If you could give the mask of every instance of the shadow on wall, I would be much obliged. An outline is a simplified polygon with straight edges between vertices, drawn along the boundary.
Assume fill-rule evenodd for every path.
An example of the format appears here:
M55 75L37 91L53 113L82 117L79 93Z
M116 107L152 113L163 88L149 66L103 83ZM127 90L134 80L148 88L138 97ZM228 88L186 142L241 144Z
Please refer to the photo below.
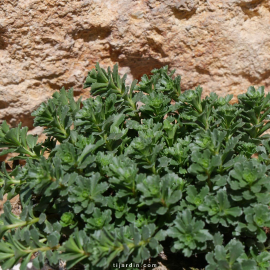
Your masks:
M150 56L144 56L137 53L127 55L126 54L124 58L119 58L120 53L111 51L110 53L111 59L113 62L118 63L120 67L128 67L130 68L130 72L134 79L140 80L143 75L145 74L149 75L150 74L152 69L157 69L169 64L169 62L164 61L162 62L158 59L156 59Z
M244 2L245 1L239 3L240 8L241 8L243 13L249 17L250 19L257 16L260 16L260 14L256 8L266 0L256 0L258 1Z
M22 126L28 126L31 130L33 127L34 117L30 114L33 112L26 111L28 112L20 113L21 114L17 117L15 119L13 114L10 114L6 115L5 119L11 126L13 128L17 127L20 122L22 123Z
M83 39L85 43L86 42L94 41L100 39L104 39L110 35L111 31L112 30L108 27L96 26L98 27L92 27L89 29L85 29L79 30L74 33L72 33L72 35L75 40L78 39Z
M7 46L7 43L4 38L4 34L6 33L6 30L0 27L0 50L5 50Z
M160 68L165 65L169 63L163 61L163 62L151 56L145 56L141 54L143 53L137 52L133 53L129 53L122 58L118 56L123 55L123 51L119 50L116 50L110 46L109 51L111 60L116 63L118 63L120 67L130 67L130 72L134 79L139 79L145 74L150 74L150 71L155 68ZM105 39L111 35L112 29L108 26L104 27L100 26L94 26L88 29L82 29L75 32L71 33L73 39L77 40L78 39L83 39L83 41L87 43L92 41ZM163 51L161 47L156 44L152 40L148 40L148 44L154 52L159 54L162 56L158 58L161 59L167 56Z

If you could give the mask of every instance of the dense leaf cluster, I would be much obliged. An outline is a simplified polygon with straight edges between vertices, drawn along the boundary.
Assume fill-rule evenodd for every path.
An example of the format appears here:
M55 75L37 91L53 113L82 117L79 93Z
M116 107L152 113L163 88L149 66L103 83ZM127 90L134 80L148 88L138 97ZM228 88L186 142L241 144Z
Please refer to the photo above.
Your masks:
M91 97L83 101L74 101L72 90L56 92L48 102L44 103L33 113L35 126L43 126L48 139L38 144L37 137L27 134L27 127L10 128L5 121L0 127L0 140L1 154L18 153L12 160L26 160L25 166L16 166L10 171L3 162L0 174L1 197L8 192L8 200L19 193L22 207L20 217L12 214L10 202L6 202L0 220L0 263L3 270L9 269L21 260L21 270L25 269L28 262L35 254L34 266L40 270L46 262L56 267L60 259L66 261L68 270L77 265L87 269L111 269L113 263L141 263L152 257L156 257L167 246L171 251L189 257L204 253L207 263L206 269L264 270L270 268L269 238L265 228L270 227L270 166L270 140L265 133L269 128L270 94L265 95L263 87L250 87L246 93L238 96L239 103L231 105L232 95L218 97L214 92L202 99L202 88L181 92L179 76L174 77L174 72L168 72L168 67L153 70L150 77L144 75L139 83L135 80L130 87L125 84L126 76L121 77L116 66L106 71L98 65L88 74L84 87L91 87Z

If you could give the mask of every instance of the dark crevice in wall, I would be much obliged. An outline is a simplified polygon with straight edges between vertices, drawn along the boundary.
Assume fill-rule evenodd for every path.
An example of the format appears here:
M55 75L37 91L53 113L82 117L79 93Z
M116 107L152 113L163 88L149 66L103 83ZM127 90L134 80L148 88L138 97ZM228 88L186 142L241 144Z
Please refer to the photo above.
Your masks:
M4 36L6 32L6 30L0 27L0 50L5 50L7 48L8 44Z
M249 74L247 74L243 72L240 74L239 75L246 79L250 82L251 85L260 84L262 84L262 81L267 80L269 77L270 79L270 70L266 70L266 71L262 73L257 77L253 76Z
M64 74L66 73L64 72L62 72L58 74L42 75L38 75L35 77L33 77L33 79L42 81L44 79L48 79L50 80L58 78Z
M197 73L211 76L210 72L209 71L209 70L203 68L198 66L195 67L195 68L197 72Z
M4 119L9 123L10 123L12 128L17 127L20 122L22 123L22 126L28 126L30 130L31 129L33 128L34 118L35 117L31 116L31 112L24 112L14 116L13 114L11 115L6 115Z
M47 82L48 85L51 89L57 91L55 90L59 90L63 87L66 89L64 90L69 90L71 88L76 86L76 84L74 83L70 83L58 82L60 83Z
M79 39L83 39L85 43L86 42L94 41L100 39L102 39L100 40L107 38L111 33L111 29L108 27L96 26L98 27L92 27L88 29L86 29L78 30L77 32L73 33L72 34L72 35L75 40Z
M195 8L191 10L180 10L176 8L172 8L173 15L176 16L174 17L180 20L187 20L191 18L195 13L196 15L196 10Z
M258 7L266 1L262 0L255 0L253 1L248 3L244 2L241 2L239 5L243 13L249 17L250 19L254 17L260 16L260 14L258 10Z
M145 74L149 75L153 69L162 67L169 64L170 63L166 61L162 61L162 59L156 59L151 56L147 56L141 55L141 53L140 52L127 55L126 55L124 59L119 59L120 52L113 51L112 50L110 54L112 62L118 62L119 66L122 67L128 67L130 68L130 72L134 79L140 80L143 75Z
M246 7L242 7L241 5L242 12L246 15L251 19L251 18L256 17L260 15L258 11L257 10L253 10Z
M8 104L10 103L3 100L0 100L0 109L4 109L9 107L10 104Z
M147 37L147 41L148 41L147 43L151 49L155 52L160 54L162 58L163 57L164 58L168 56L168 54L163 50L162 45L162 44L155 42L155 40L149 37Z
M260 79L260 81L265 80L270 78L270 70L269 70L265 71L265 72L261 74Z

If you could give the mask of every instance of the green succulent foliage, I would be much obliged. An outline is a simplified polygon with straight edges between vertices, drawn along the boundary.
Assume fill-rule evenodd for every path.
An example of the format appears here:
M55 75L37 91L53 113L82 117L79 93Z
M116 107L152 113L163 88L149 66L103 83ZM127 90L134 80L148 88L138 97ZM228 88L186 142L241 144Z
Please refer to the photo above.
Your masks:
M77 224L77 223L74 219L75 215L74 214L70 212L65 212L67 213L63 213L60 220L60 224L63 228L64 227L70 226L71 229L75 227Z
M212 236L208 230L204 229L204 222L200 220L197 221L196 219L192 217L191 211L188 209L181 212L183 213L178 213L173 223L173 226L167 230L167 234L174 239L172 250L174 252L181 250L186 257L190 257L195 250L205 250L207 247L207 241L212 240Z
M250 250L250 252L252 255L253 260L257 263L257 269L261 270L265 269L269 269L270 265L270 257L269 252L265 251L258 252L257 250L251 247Z
M268 207L265 205L257 204L253 207L248 207L244 210L245 216L245 223L239 223L237 229L236 227L237 234L242 231L245 230L249 232L251 234L255 235L258 240L258 241L263 243L267 241L267 236L264 230L262 229L265 227L269 227L270 225L270 211Z
M177 139L177 140L171 147L165 148L163 152L164 156L160 158L161 164L164 164L164 169L167 170L172 171L176 171L180 174L186 174L187 172L186 167L187 169L190 160L191 148L190 150L191 139L190 137L186 137L183 139Z
M216 195L215 197L209 195L205 197L204 202L203 204L198 207L199 210L203 212L207 212L208 213L208 217L206 218L206 222L211 224L220 224L225 227L227 227L231 225L236 225L238 220L238 217L242 215L242 211L240 207L231 207L231 204L225 190L219 190Z
M140 179L146 177L142 174L138 174L139 171L136 164L133 163L131 159L123 155L116 157L112 157L109 164L105 164L108 166L104 166L104 172L106 175L111 177L109 181L112 186L117 190L116 196L120 198L124 198L124 197L129 199L129 203L133 203L137 202L137 187L136 189L137 182L140 182Z
M154 175L155 176L149 176L141 182L137 184L137 189L142 193L141 198L141 203L149 206L152 215L163 215L169 211L173 214L176 210L174 206L179 202L182 196L182 179L178 177L174 174L170 174L162 177Z
M206 130L210 128L215 126L214 125L220 123L212 115L214 107L210 100L205 99L203 100L201 96L203 89L199 86L194 90L188 90L183 93L179 98L179 102L182 102L179 109L180 117L180 121L185 123L185 125L190 126L189 129L192 134L199 130ZM184 103L187 106L183 106Z
M143 118L147 118L151 117L155 122L160 122L169 111L170 109L170 105L171 99L162 93L157 93L153 92L148 95L144 95L142 98L143 105L139 110L141 113Z
M186 197L187 205L186 205L188 209L193 210L198 209L199 206L203 204L205 198L209 193L209 187L207 186L202 187L199 192L194 185L189 185L186 190Z
M255 154L257 149L255 148L257 148L256 144L249 142L240 142L238 148L238 150L240 154L245 156L249 158L254 154Z
M109 209L102 212L101 212L100 208L95 208L91 217L87 218L88 217L83 217L83 218L87 223L85 227L86 231L89 232L93 232L96 230L103 229L101 228L106 228L110 230L113 226L110 223L112 219L112 211Z
M78 176L76 180L77 187L70 187L70 190L68 200L73 206L74 211L76 214L84 211L84 213L89 214L93 212L95 205L100 206L104 205L105 203L104 197L102 195L110 186L105 182L98 183L101 179L98 173L89 178Z
M140 228L145 225L150 224L155 222L156 218L156 217L151 215L150 212L147 212L139 211L135 214L131 212L126 215L126 218L128 222L135 224L136 227L139 228Z
M264 140L263 140L261 145L257 146L256 152L259 153L258 160L262 162L267 165L270 165L270 140L268 139Z
M132 115L136 115L137 112L136 103L140 96L134 92L137 81L133 81L130 87L125 85L125 81L127 76L126 74L121 78L118 72L118 66L116 63L112 72L109 66L106 72L102 67L101 69L98 62L95 69L93 69L89 72L85 82L84 87L85 88L91 87L91 93L93 96L108 97L112 94L115 94L116 98L114 102L119 105L116 109L117 111L128 112Z
M223 270L227 269L238 270L246 270L259 269L255 260L249 259L247 255L245 254L244 247L241 242L234 239L232 239L225 247L222 245L216 245L215 250L211 252L206 255L206 260L207 260L209 264L206 268L206 270L214 270L218 269ZM268 269L266 268L261 268L264 269Z
M154 92L163 93L171 99L177 100L178 98L181 94L181 88L180 86L181 78L179 75L174 78L173 77L174 72L175 74L175 70L174 70L169 73L168 70L168 66L164 66L163 68L157 69L152 70L152 76L151 74L149 78L147 75L143 75L136 89L145 93L150 94Z
M242 118L245 123L243 128L249 135L253 139L257 139L270 127L270 123L265 123L266 120L269 120L270 104L270 96L269 92L265 97L264 89L263 85L256 90L253 86L248 88L247 93L242 94L238 96L240 108L243 110L243 114ZM264 137L268 137L265 134Z
M18 159L30 159L28 158L36 159L40 158L40 156L44 154L45 149L41 144L37 144L38 137L30 134L27 134L28 128L26 127L21 128L21 123L15 128L10 128L5 120L0 127L0 146L3 150L0 152L0 156L5 155L9 153L17 153L20 155L13 158L13 160Z
M267 194L270 189L269 183L270 177L266 174L267 170L267 166L258 162L256 159L248 160L245 159L242 163L235 162L233 170L230 171L230 178L229 182L230 188L233 190L232 195L233 200L249 200L254 201L255 197L258 202L262 202L268 204L270 200L269 196Z
M270 225L270 183L269 179L270 151L269 139L265 133L269 128L270 94L265 96L263 86L257 90L253 87L238 97L239 102L231 105L232 95L221 97L213 93L203 99L202 87L182 92L180 85L181 77L174 75L175 71L169 71L168 66L153 70L151 76L144 75L139 82L134 81L130 86L126 86L126 75L120 77L117 65L106 70L97 65L87 75L84 88L90 88L91 98L75 101L72 88L67 91L63 88L40 106L34 113L34 125L43 127L47 138L42 142L38 142L37 137L27 133L28 129L20 124L12 128L4 121L0 126L0 155L13 154L10 162L2 162L0 173L0 200L7 193L7 200L0 218L0 264L3 270L11 269L17 263L21 262L21 270L26 269L27 263L34 257L33 264L39 270L47 263L54 269L58 269L60 260L66 261L67 269L82 269L91 270L112 269L115 263L143 263L169 249L180 256L185 256L191 267L196 260L205 257L199 264L206 269L263 270L270 269L270 257L269 253L270 239L267 232ZM14 215L10 201L16 194L20 197L21 213Z
M42 103L38 109L31 114L35 117L34 120L34 126L40 126L45 127L45 134L48 136L52 136L61 142L69 138L71 131L71 126L74 120L75 115L80 110L81 98L75 103L73 96L73 89L66 91L63 87L59 92L55 92L52 99L51 99L46 103Z
M243 110L238 108L237 104L231 105L227 103L218 105L220 103L215 103L213 112L216 116L218 120L217 120L220 124L220 130L222 130L226 132L226 138L228 139L232 137L234 135L238 134L240 129L244 126L244 123L240 117L239 117L242 111Z

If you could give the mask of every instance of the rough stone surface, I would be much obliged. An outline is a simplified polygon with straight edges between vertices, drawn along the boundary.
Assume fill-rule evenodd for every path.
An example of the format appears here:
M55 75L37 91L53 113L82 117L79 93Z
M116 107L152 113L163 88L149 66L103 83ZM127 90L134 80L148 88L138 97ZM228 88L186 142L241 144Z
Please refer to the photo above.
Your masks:
M232 93L236 95L245 91L249 85L265 85L268 92L270 85L270 0L118 0L20 0L14 1L2 0L0 7L0 119L6 119L13 126L22 121L24 125L32 126L31 112L43 101L50 97L53 92L63 87L73 87L79 95L82 91L82 85L87 73L98 60L104 68L118 62L122 73L129 73L129 81L166 64L171 68L175 68L182 77L182 90L190 89L200 84L204 88L205 94L214 91L221 95Z

